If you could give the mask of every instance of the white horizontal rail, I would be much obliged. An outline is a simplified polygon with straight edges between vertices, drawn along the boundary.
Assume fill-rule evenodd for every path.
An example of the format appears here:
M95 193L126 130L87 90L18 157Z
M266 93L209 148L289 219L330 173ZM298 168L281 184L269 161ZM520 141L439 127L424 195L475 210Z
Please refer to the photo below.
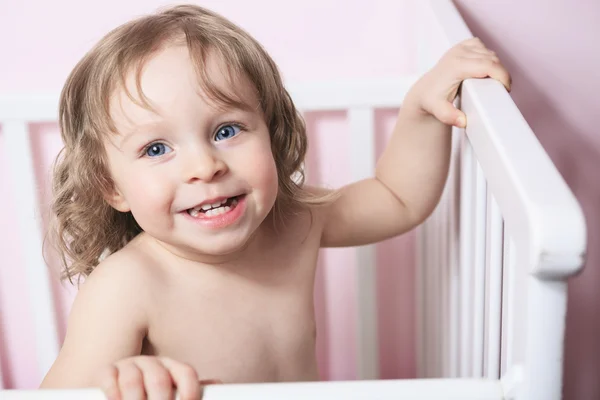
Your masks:
M392 78L370 79L363 80L292 82L286 86L297 108L306 111L321 111L344 110L355 108L368 107L373 109L382 108L398 108L403 100L405 95L417 78L417 76L408 75ZM37 122L56 121L58 116L59 93L16 93L18 94L0 94L0 121L7 120L21 120L31 122Z
M288 90L297 108L308 111L327 110L342 110L368 107L372 109L383 108L399 108L406 94L418 77L408 75L403 77L359 80L337 81L314 81L303 83L296 83L288 85Z
M394 400L403 399L436 400L503 400L503 394L501 384L496 380L456 380L433 379L429 380L397 380L326 382L241 384L223 385L210 385L205 388L203 400L261 400L274 399L297 400L329 400L333 399L354 400ZM0 393L3 400L105 400L103 393L96 389L73 389L65 390L6 391Z
M462 109L469 116L467 133L504 217L505 223L517 241L530 250L528 257L533 273L547 278L565 278L578 272L582 266L586 243L586 229L583 214L577 201L506 91L499 82L490 80L470 80L463 83Z

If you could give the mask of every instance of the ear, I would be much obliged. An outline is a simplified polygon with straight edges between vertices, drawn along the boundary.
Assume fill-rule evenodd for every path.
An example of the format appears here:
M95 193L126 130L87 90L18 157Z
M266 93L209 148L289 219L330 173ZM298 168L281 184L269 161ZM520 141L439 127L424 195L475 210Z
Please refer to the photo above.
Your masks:
M125 198L118 188L114 188L111 193L103 195L105 199L109 205L118 211L123 212L128 212L131 210Z

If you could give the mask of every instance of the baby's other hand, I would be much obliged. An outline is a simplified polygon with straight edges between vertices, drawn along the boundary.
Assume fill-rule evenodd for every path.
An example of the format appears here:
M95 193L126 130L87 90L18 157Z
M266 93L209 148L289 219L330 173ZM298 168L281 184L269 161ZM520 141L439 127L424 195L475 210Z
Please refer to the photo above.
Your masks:
M471 78L485 78L490 77L499 81L510 91L511 85L511 77L494 52L486 48L482 41L477 38L471 38L456 45L446 52L439 62L418 81L407 95L407 106L413 106L419 111L432 115L445 124L457 126L462 128L466 126L466 117L463 112L455 108L452 103L457 95L459 87L463 80Z
M200 382L196 371L188 365L165 357L137 356L124 359L106 368L100 376L99 383L101 388L108 399L122 400L161 399L173 399L176 391L179 400L197 400L201 398L202 391L201 384L213 383L206 381Z

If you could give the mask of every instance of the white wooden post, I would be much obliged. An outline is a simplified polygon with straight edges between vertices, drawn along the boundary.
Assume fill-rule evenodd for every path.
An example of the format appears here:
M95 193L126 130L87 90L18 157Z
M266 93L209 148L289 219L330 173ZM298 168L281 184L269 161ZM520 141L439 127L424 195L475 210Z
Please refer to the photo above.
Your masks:
M26 247L23 253L25 260L24 267L29 290L28 294L34 320L35 338L35 346L38 362L36 373L40 380L47 372L58 355L59 344L52 287L49 272L42 255L42 246L41 219L38 212L39 206L34 164L29 138L27 122L23 120L5 120L1 121L6 143L5 155L7 158L15 196L18 202L16 213L18 224L16 231L21 243Z

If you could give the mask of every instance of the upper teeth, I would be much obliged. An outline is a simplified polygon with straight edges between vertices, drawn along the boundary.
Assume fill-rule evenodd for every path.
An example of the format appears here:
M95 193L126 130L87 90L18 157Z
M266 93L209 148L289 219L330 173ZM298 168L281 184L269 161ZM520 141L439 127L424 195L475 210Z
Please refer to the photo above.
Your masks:
M221 201L210 204L206 204L199 206L196 207L191 210L194 212L199 212L200 210L207 211L211 209L217 208L226 203L229 199L227 198Z
M222 204L226 203L227 199L223 200L223 201L210 204L205 204L200 207L201 209L206 211L212 208L216 208L220 206Z

